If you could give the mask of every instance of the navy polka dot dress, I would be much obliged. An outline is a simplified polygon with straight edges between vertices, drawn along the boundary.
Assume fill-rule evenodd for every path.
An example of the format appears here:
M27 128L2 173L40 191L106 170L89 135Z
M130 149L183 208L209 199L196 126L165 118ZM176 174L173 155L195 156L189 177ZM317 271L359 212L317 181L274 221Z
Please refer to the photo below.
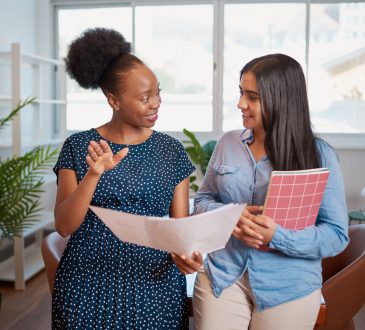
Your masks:
M69 242L62 257L57 271L52 301L52 329L157 329L188 329L188 319L185 276L179 272L168 253L120 241L93 212L89 210L83 222L75 233L71 235ZM154 131L149 139L139 145L131 145L127 156L115 169L103 173L92 199L92 205L136 214L162 217L168 214L175 186L193 172L195 168L188 159L187 155L181 143L168 135ZM76 172L78 183L82 180L88 169L85 159L88 145L91 140L98 141L102 138L95 129L74 134L65 141L54 170L57 175L60 169L71 169ZM114 154L126 145L108 142Z

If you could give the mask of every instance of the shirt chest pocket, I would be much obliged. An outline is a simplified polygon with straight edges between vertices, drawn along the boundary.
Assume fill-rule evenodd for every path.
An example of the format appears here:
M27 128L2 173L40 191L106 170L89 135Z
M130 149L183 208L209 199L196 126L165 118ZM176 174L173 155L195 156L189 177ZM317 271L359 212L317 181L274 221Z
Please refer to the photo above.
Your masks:
M239 180L239 167L234 165L220 164L215 166L214 165L215 176L218 192L219 192L221 196L227 196L225 197L231 196L232 191L236 189L235 188Z
M249 187L252 187L252 175L248 175L246 168L240 167L235 165L223 164L218 164L213 167L216 186L221 199L223 203L234 202L240 202L244 201L251 200L251 196L252 192Z
M239 167L234 165L228 165L223 164L219 165L215 165L214 167L214 171L215 171L217 175L221 175L221 176L225 175L234 174L239 171Z

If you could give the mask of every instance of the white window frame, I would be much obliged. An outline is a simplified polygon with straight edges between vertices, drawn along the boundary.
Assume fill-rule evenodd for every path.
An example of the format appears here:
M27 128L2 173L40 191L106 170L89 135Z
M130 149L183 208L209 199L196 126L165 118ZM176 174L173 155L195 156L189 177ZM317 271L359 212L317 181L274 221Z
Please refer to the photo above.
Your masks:
M132 9L132 32L133 30L132 44L135 45L135 6L142 6L177 5L208 4L212 4L214 8L213 31L213 100L213 128L212 132L194 132L199 140L203 142L213 139L217 139L224 134L223 129L223 58L224 34L224 5L238 3L247 4L270 3L306 3L306 46L305 53L306 71L305 73L308 78L308 71L310 24L310 5L318 3L323 4L327 3L332 4L348 2L344 0L283 0L279 1L269 0L189 0L182 1L170 0L136 0L132 1L122 0L50 0L53 11L53 15L54 55L58 54L58 48L57 13L58 9L73 8L92 8L112 6L130 6ZM365 149L365 133L318 133L318 135L324 139L337 149ZM186 136L181 132L165 132L181 140L185 140ZM365 0L351 0L351 2L365 3Z

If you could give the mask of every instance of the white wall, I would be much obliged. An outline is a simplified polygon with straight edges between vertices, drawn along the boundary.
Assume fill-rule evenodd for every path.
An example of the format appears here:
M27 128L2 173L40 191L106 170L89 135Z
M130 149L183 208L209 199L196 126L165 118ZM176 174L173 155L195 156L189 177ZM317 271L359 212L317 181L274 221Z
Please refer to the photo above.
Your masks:
M0 52L10 52L12 43L21 43L22 51L28 53L35 53L36 49L37 40L36 28L37 24L36 5L36 0L8 0L4 1L1 1L0 10ZM6 96L11 94L11 72L10 67L5 60L0 62L0 96ZM0 101L0 118L2 118L9 113L10 102L6 101ZM7 141L11 135L11 129L10 126L0 131L0 139ZM6 157L10 156L11 152L10 148L3 148L0 152L0 157Z
M23 51L29 53L36 53L37 41L37 34L36 32L38 19L36 13L37 8L36 5L37 0L9 0L5 1L1 1L0 28L1 33L0 44L0 51L10 51L10 45L14 42L20 42L22 46Z
M6 0L1 2L0 9L0 29L1 33L0 42L0 51L10 51L11 43L21 43L22 52L39 55L47 57L53 57L53 45L52 34L53 30L52 21L52 7L49 0Z
M349 210L356 209L360 208L365 209L365 197L361 197L360 194L361 189L365 186L365 150L342 150L336 150L339 157L343 173L346 194L347 204Z
M39 55L47 57L52 57L53 46L51 37L52 31L52 13L50 4L50 0L2 0L0 6L0 52L7 52L11 50L11 43L21 43L21 50L23 53ZM53 209L54 205L55 187L55 177L51 175L52 180L46 179L49 181L43 188L45 191L42 206L46 209ZM0 73L5 73L0 75L0 94L6 94L10 93L10 70L6 67L0 67ZM8 113L9 108L7 103L0 103L0 118ZM10 133L10 127L2 131L0 137L7 137Z

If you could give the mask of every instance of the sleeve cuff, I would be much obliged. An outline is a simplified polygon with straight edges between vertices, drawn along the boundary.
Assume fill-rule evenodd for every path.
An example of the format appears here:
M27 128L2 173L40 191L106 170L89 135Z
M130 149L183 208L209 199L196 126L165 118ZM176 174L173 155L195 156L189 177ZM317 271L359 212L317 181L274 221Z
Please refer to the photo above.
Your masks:
M269 244L269 248L278 249L282 249L282 248L286 249L289 242L288 243L288 238L283 229L279 224L276 224L276 227L275 232Z

